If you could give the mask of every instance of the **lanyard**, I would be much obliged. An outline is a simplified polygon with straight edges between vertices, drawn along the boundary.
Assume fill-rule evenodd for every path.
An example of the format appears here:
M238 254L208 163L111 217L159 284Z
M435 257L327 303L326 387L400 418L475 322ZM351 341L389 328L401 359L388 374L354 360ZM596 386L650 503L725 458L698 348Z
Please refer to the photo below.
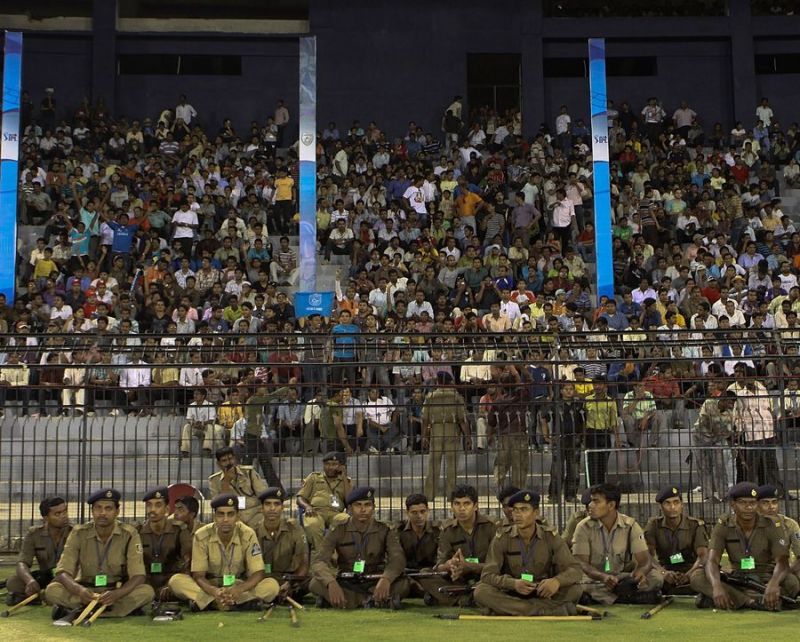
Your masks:
M360 543L357 540L356 536L356 532L353 532L352 537L354 546L356 550L356 560L365 560L364 556L364 552L366 547L368 543L369 533L364 533L363 537L359 537Z
M613 547L613 543L614 537L617 531L616 525L613 529L609 538L606 537L606 532L605 527L601 523L600 530L603 544L606 562L610 560Z
M221 542L218 543L223 563L223 575L227 575L232 574L232 570L233 560L235 552L235 545L232 541L229 546L231 550L230 556L226 555L226 549ZM225 572L227 569L227 573Z
M339 478L334 486L331 486L330 482L328 481L327 476L324 476L323 478L325 482L329 489L330 493L332 496L336 494L335 492L341 484L342 480L343 479Z
M158 539L157 545L154 544L152 548L153 554L152 552L152 557L157 560L160 558L163 543L166 532L163 532Z
M63 530L62 531L60 538L56 543L48 531L48 535L50 536L50 541L53 548L55 566L58 563L63 552L65 541L65 534Z
M756 529L754 528L749 538L746 538L740 528L737 526L736 528L739 539L744 551L744 557L752 557L751 550L751 542L754 535L755 535Z
M534 553L537 541L536 537L534 534L531 544L527 546L523 544L523 539L519 536L518 542L524 571L532 573L532 564L534 561Z
M110 550L110 547L113 541L113 533L105 544L101 555L99 540L97 537L94 541L95 543L96 552L98 560L98 570L101 571L100 576L105 569L106 559Z
M467 557L471 558L476 557L475 551L476 545L476 540L478 528L478 524L476 523L470 536L467 535L465 530L465 542L468 547L468 553Z

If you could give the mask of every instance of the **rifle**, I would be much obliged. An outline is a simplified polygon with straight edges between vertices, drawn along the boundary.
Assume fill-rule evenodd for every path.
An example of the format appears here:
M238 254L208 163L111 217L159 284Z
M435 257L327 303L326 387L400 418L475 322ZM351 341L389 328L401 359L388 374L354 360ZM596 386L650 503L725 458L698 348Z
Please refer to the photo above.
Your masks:
M766 585L748 576L730 574L720 571L720 579L730 585L753 590L760 593L762 597L766 590ZM796 606L800 604L800 600L781 594L780 598L783 603L787 605Z

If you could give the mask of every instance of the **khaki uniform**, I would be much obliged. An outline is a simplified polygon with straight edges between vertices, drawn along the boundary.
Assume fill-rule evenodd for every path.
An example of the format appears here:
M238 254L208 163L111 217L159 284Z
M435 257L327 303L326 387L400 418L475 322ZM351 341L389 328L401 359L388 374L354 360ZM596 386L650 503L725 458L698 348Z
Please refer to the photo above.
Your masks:
M451 492L455 486L458 466L458 454L463 450L461 440L461 425L466 422L466 405L462 396L454 388L440 388L434 390L427 395L422 408L422 424L430 427L428 468L425 483L425 493L431 501L435 498L440 474L442 458L444 457L446 470L445 497L449 497Z
M341 473L335 478L331 480L322 472L312 472L306 478L297 494L313 507L316 516L303 515L303 525L309 542L313 550L318 550L322 542L326 528L331 529L335 526L345 522L349 519L349 515L345 512L345 498L352 488L352 479Z
M782 524L786 534L786 540L789 546L790 552L793 553L794 560L790 560L790 565L800 560L800 526L797 521L779 513L778 517ZM798 578L798 584L800 587L800 571L792 573Z
M162 534L156 535L148 521L138 527L140 537L142 545L144 566L147 574L147 582L156 590L163 588L171 576L178 572L182 572L188 558L190 558L192 547L192 535L183 523L168 520Z
M225 493L233 493L239 497L239 520L254 529L260 525L263 519L261 504L258 499L259 495L269 488L261 476L251 466L237 465L236 473L230 484L229 488L222 488L223 471L212 474L208 480L212 500L219 495Z
M582 594L582 587L578 584L582 576L580 563L570 552L565 543L555 532L538 523L530 545L526 545L515 526L497 533L491 544L479 584L475 587L474 598L476 603L498 614L528 616L556 614L567 614L565 607L567 603L576 603ZM535 596L522 596L514 592L514 584L523 574L532 574L534 583L551 578L559 579L560 589L552 598L542 599Z
M746 548L746 539L737 524L735 515L729 514L720 518L711 533L709 546L713 550L720 552L727 552L733 574L751 577L766 584L770 579L777 559L788 555L789 549L782 519L758 515L754 530ZM691 587L706 596L713 597L712 585L703 568L691 577ZM753 598L743 590L723 583L724 589L737 609L742 607ZM781 593L792 597L796 596L800 588L798 577L788 572L781 585ZM741 559L750 556L754 558L755 568L751 570L741 570Z
M261 550L255 530L238 521L227 548L224 546L217 532L216 524L209 524L198 530L193 539L191 573L204 573L208 582L218 587L223 587L225 575L235 575L235 584L239 584L256 573L263 572L264 566ZM191 575L179 573L172 576L168 583L169 588L178 598L193 601L202 610L215 602L215 598L204 591ZM259 582L253 590L242 593L236 603L240 604L256 599L260 599L267 603L272 602L279 592L279 583L270 577ZM217 602L217 608L224 611L228 608Z
M611 574L619 578L629 577L635 566L634 555L648 551L643 531L634 518L618 512L617 521L609 534L601 522L588 517L581 521L576 528L573 541L572 551L574 555L585 555L589 557L589 563L597 570ZM597 602L603 604L612 604L618 600L618 596L604 586L592 584L586 584L583 591ZM663 583L663 575L654 569L646 577L646 585L640 591L652 591L660 588ZM585 581L592 582L592 578L584 577ZM610 570L606 571L606 561L610 566Z
M673 530L668 527L664 515L650 518L644 528L645 540L654 557L665 571L671 571L686 573L691 569L698 557L698 549L708 547L708 538L703 521L684 514L677 528ZM677 587L665 581L663 589L664 593L673 593Z
M62 531L62 538L60 542L55 542L51 537L48 527L43 524L30 528L24 538L17 562L26 564L31 570L35 561L38 568L38 573L32 571L34 577L42 588L53 580L53 571L58 563L65 545L66 540L72 529L72 525L66 526ZM25 595L25 584L16 572L7 579L7 589L10 594L21 596Z
M404 598L409 594L409 581L402 576L405 568L405 557L396 532L384 523L373 519L363 534L358 530L354 521L349 520L336 526L325 536L320 547L314 554L311 567L312 575L310 590L330 603L328 585L335 580L340 584L346 599L346 608L351 609L361 607L368 600L378 580L357 581L337 579L336 573L354 573L354 565L358 560L364 563L363 575L380 574L391 583L390 596ZM336 557L336 566L333 565L334 553Z
M278 529L273 532L268 531L262 522L256 531L261 548L264 565L264 570L267 576L282 584L282 575L295 575L304 566L308 569L308 545L304 530L292 520L281 519ZM307 582L293 582L293 594L303 593L307 591Z
M588 512L585 508L576 511L569 519L562 534L562 537L570 549L572 548L574 534L578 524L588 516Z
M437 553L436 564L442 564L450 560L460 549L465 559L476 559L478 563L486 563L489 548L497 531L495 522L481 513L477 513L472 535L466 533L455 518L442 522ZM460 603L465 605L472 601L470 596L451 596L441 593L437 590L442 587L463 587L478 580L480 575L474 575L460 578L458 582L454 582L442 577L427 578L419 581L425 591L432 596L434 605L451 606Z
M110 539L104 544L99 540L93 521L73 528L65 544L63 552L54 574L67 573L80 584L99 594L114 589L117 582L125 583L132 577L145 576L142 545L138 532L133 526L116 522ZM154 597L153 588L147 584L142 584L107 608L103 617L122 617L151 603ZM72 610L83 606L83 601L68 591L59 581L53 581L45 589L45 598L48 603ZM106 586L96 587L96 576L106 575Z

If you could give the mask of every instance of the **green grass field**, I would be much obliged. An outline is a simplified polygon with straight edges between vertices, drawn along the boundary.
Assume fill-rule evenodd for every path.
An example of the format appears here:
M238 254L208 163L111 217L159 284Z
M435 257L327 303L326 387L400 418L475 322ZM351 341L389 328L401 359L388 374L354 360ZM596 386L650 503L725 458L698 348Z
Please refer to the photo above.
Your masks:
M0 630L5 640L136 640L143 642L162 640L199 640L212 638L216 641L250 639L257 636L289 638L297 642L308 640L389 641L465 639L473 641L512 639L517 636L533 634L544 640L565 640L589 636L595 640L738 640L753 639L786 640L795 639L800 621L797 612L767 613L753 612L723 613L696 610L692 600L682 598L647 622L639 617L648 608L637 606L617 606L609 608L610 616L601 621L559 623L443 621L433 617L438 612L455 613L457 609L428 609L414 599L400 612L377 610L346 612L308 608L299 614L300 628L291 628L287 609L278 608L267 622L258 623L259 613L186 613L183 622L154 623L147 617L98 620L92 628L56 628L51 625L50 608L38 606L25 609L7 619L0 619ZM0 573L4 577L8 571L6 566Z

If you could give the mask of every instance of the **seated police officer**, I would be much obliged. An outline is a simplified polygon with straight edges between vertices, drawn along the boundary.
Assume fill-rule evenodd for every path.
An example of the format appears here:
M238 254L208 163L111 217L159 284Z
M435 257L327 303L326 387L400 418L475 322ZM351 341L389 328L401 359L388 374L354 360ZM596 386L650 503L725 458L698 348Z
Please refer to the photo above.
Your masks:
M104 617L124 617L152 602L154 595L153 588L145 583L145 573L140 536L134 527L117 521L121 496L116 489L102 489L90 495L87 502L91 507L92 518L90 522L73 528L64 546L64 550L55 571L55 579L45 589L45 600L56 607L53 613L55 620L73 621L84 607L97 598L100 604L106 606Z
M529 490L521 490L507 499L507 504L512 510L513 526L498 531L490 546L479 584L474 588L474 602L497 614L530 616L549 615L571 615L576 613L575 605L582 593L582 587L578 583L582 576L581 565L570 552L565 543L556 533L537 520L539 513L539 494Z
M664 581L662 594L686 594L693 593L688 584L693 573L704 566L708 551L708 540L703 521L684 514L684 506L678 486L671 485L662 489L656 496L656 501L660 506L662 515L650 518L644 529L645 538L657 570L663 575Z
M797 577L789 572L789 549L781 522L773 516L758 515L758 491L756 485L749 482L743 482L734 486L729 494L732 513L719 518L710 536L710 549L705 567L691 577L691 587L701 594L696 604L700 608L771 610L778 610L781 604L780 595L795 597L800 589ZM737 584L746 579L754 580L766 586L763 595L748 591ZM733 570L729 577L721 576L720 565L723 553L727 553L729 562Z
M339 524L328 532L312 559L310 590L318 596L317 605L351 609L373 605L389 606L393 609L400 608L401 600L409 594L408 580L402 576L405 568L405 558L395 530L374 518L375 502L375 490L371 487L357 487L346 496L346 503L350 516L349 521Z
M255 531L239 520L239 503L236 495L224 494L215 498L211 503L214 518L213 522L199 529L194 536L192 551L191 576L181 573L173 575L168 584L172 593L180 599L188 600L193 611L204 610L212 605L219 610L257 610L263 608L263 603L271 603L279 593L279 583L271 578L266 578L261 550Z

